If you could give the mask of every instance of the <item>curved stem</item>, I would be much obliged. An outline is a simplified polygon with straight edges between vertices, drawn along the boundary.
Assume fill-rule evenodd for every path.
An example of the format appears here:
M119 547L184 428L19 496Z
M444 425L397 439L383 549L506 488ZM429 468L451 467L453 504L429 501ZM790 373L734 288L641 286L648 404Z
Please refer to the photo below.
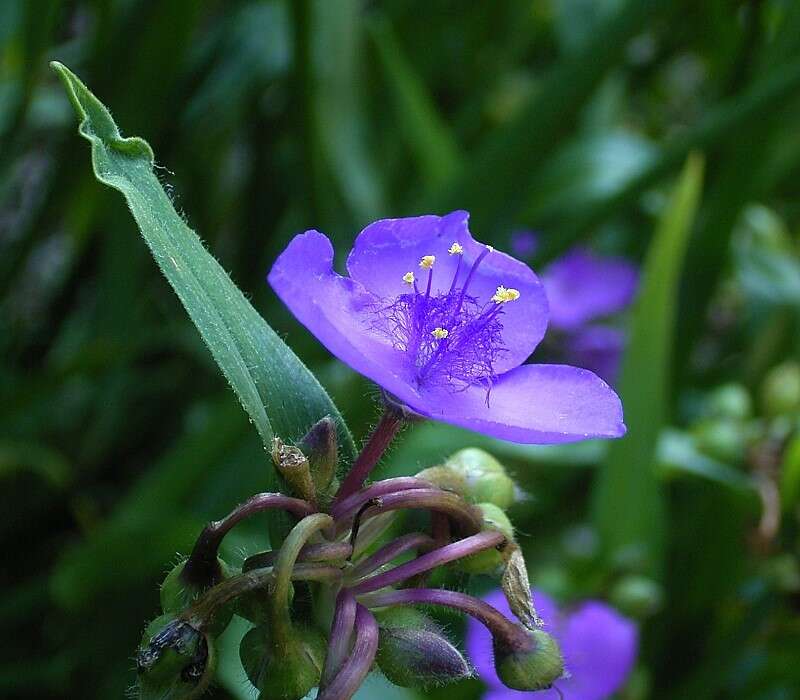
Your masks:
M274 584L270 598L273 614L272 618L273 630L278 636L291 629L291 619L289 609L289 592L292 574L297 559L302 548L313 534L328 527L333 523L333 519L328 515L323 513L315 513L304 518L292 529L285 539L279 552L273 570Z
M217 561L219 547L226 534L237 524L251 515L271 509L282 509L301 519L315 511L314 507L306 501L276 493L262 493L253 496L238 506L223 519L209 523L204 529L196 541L191 554L187 560L181 573L181 578L184 583L192 584L202 588L212 586L219 582L221 575Z
M434 545L434 540L429 536L420 532L404 535L383 546L368 558L361 561L345 574L351 580L356 580L371 573L406 552L413 549L431 549Z
M502 544L506 539L504 535L497 531L486 531L434 550L413 560L380 574L367 579L352 587L351 591L356 595L370 592L393 585L411 577L445 564Z
M378 645L379 635L378 625L374 617L367 608L359 604L356 606L355 621L355 643L352 651L339 672L328 686L320 691L317 696L317 700L349 700L357 690L366 676L369 672L374 660Z
M530 635L520 626L515 624L492 606L481 600L462 593L441 589L408 588L402 590L377 593L365 598L364 604L368 604L370 608L387 607L399 605L437 605L451 608L472 616L486 627L494 638L509 649L529 649L531 644Z
M373 499L393 492L423 488L431 489L434 485L430 482L416 477L396 477L378 481L334 503L330 510L330 514L338 521L346 520L353 516L363 504Z
M380 420L356 459L353 463L352 467L339 488L335 500L337 502L345 498L360 488L404 423L403 413L387 405Z
M348 653L355 620L357 602L354 595L347 589L342 589L337 596L335 611L329 637L329 643L320 684L320 688L324 689L335 677Z
M375 505L371 507L364 513L363 522L378 514L394 510L409 508L418 509L425 509L444 513L460 526L464 534L471 535L482 531L483 520L476 508L468 503L457 494L436 488L422 489L417 489L391 493L377 499Z

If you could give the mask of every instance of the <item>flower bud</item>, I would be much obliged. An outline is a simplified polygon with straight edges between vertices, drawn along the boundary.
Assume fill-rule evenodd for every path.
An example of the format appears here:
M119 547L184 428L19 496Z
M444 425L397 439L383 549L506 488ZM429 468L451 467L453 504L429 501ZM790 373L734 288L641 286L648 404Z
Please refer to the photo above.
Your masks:
M307 457L313 481L318 493L323 494L330 491L335 475L338 462L338 455L336 423L330 416L326 416L312 426L298 444L303 453Z
M462 655L444 635L436 623L422 613L412 608L392 608L379 615L380 627L380 637L376 660L381 670L390 682L401 687L424 688L455 682L472 676L471 668Z
M272 700L302 700L320 681L326 650L325 641L321 634L312 628L295 624L288 638L277 638L267 625L256 626L244 636L240 645L240 659L249 679L261 692L260 698Z
M550 688L555 681L563 675L564 670L562 654L555 639L541 629L525 630L528 636L529 644L522 648L514 649L508 647L495 636L493 644L496 672L501 681L509 688L521 691L534 691Z
M795 362L786 362L771 369L763 381L761 388L761 402L764 413L769 416L783 415L800 411L800 365Z
M203 587L191 581L187 581L184 575L184 570L187 559L183 559L167 575L161 585L160 592L160 601L163 612L177 614L182 612L194 603L210 587ZM223 608L216 612L210 630L213 636L221 634L230 622L234 609L230 606L223 606ZM217 558L220 576L217 583L231 576L231 570L222 559Z
M610 592L609 598L611 603L622 612L637 619L642 619L652 615L659 610L663 602L663 591L658 583L647 577L635 575L631 575L623 578L614 585Z
M503 510L509 508L515 500L515 486L502 464L490 454L478 448L465 448L451 455L445 462L445 466L454 471L466 481L467 489L464 497L474 503L491 503Z
M698 449L703 453L718 460L733 464L740 463L744 457L747 441L747 434L746 425L739 420L728 418L719 418L700 421L692 429L692 435Z
M473 574L498 574L502 572L505 562L504 554L496 548L491 548L476 553L457 561L458 567L463 571ZM496 505L492 503L480 503L476 506L481 510L483 518L483 531L494 530L501 532L509 542L513 542L513 526L504 512Z
M714 417L744 420L752 416L752 402L748 390L742 385L735 383L729 383L716 388L710 395L708 401L708 413Z
M139 697L145 700L188 700L199 697L205 692L213 676L215 659L211 639L172 614L165 614L150 623L145 631L137 655L138 685Z

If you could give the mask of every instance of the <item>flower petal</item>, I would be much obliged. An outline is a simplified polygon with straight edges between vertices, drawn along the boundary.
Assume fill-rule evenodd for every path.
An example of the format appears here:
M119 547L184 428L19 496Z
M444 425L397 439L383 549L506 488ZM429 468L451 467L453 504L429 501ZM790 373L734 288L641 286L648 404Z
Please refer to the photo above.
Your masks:
M435 292L448 292L458 270L458 284L463 284L472 265L480 254L486 251L487 246L474 240L468 228L468 212L456 211L442 217L431 215L417 217L381 220L367 226L359 235L348 258L347 267L350 276L379 298L390 298L409 291L402 276L413 271L421 286L427 279L427 271L418 268L421 257L435 255L431 288ZM503 305L503 344L509 350L496 362L495 371L502 372L517 366L526 360L544 335L548 317L547 302L541 282L527 265L504 253L493 250L482 261L470 281L468 293L482 302L489 302L499 285L520 291L520 299ZM462 255L450 255L448 251L453 242L458 242L463 248Z
M572 330L589 321L621 311L632 302L638 283L638 269L622 258L600 257L586 249L576 248L552 263L542 276L550 307L550 320L552 327L564 330Z
M482 434L521 443L552 444L599 437L608 438L620 437L625 433L620 400L609 386L590 371L565 365L523 365L500 376L488 394L484 387L473 385L462 391L450 391L442 387L424 388L421 393L403 390L397 397L424 416L470 429Z
M635 663L638 646L638 632L635 623L619 614L616 610L599 601L587 601L564 619L560 635L561 648L565 658L565 665L571 676L559 682L559 687L567 698L578 700L602 700L611 696L625 683Z
M314 230L296 236L275 262L268 276L268 280L273 289L300 322L336 357L392 393L413 393L402 371L408 366L404 356L389 344L385 337L371 329L371 317L375 298L356 282L335 273L333 269L333 249L328 237Z

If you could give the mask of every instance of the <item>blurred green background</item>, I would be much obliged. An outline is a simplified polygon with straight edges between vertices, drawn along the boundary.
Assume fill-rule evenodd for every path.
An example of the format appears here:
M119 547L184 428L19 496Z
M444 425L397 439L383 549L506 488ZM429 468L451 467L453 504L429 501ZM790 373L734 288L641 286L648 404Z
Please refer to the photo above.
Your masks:
M324 230L344 253L356 232L374 218L468 209L476 237L504 249L517 229L535 229L543 239L535 270L580 241L646 266L620 385L631 434L613 446L591 443L555 449L505 445L439 425L421 425L405 433L383 473L411 473L468 444L487 446L505 461L529 497L513 511L535 583L567 602L589 596L609 598L643 625L640 661L623 698L800 698L800 439L800 325L800 4L794 0L505 0L496 2L308 0L286 1L0 0L0 545L2 549L0 696L8 698L119 698L134 679L132 656L145 621L157 613L159 580L204 524L266 485L267 461L254 431L146 249L121 198L95 181L69 102L46 63L55 58L69 65L110 108L125 134L146 137L156 152L161 178L176 205L255 305L328 388L358 438L375 420L374 389L328 355L281 307L263 280L271 262L293 234L309 227ZM213 698L245 698L231 643ZM263 544L265 524L239 528L226 545L233 560ZM414 697L373 679L358 697ZM477 699L483 686L471 680L452 692Z

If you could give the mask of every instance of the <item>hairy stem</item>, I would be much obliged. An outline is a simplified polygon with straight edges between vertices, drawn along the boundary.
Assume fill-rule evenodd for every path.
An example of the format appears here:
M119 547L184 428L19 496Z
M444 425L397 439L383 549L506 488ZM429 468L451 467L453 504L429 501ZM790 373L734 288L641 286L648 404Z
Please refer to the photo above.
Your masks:
M426 534L418 532L401 536L377 550L374 554L355 565L346 575L349 580L356 580L365 576L393 560L402 554L413 549L431 549L434 545L434 540Z
M352 587L351 591L356 595L366 593L390 586L429 570L476 553L502 544L506 538L502 533L495 531L486 531L434 550L411 561L407 562L381 574L369 578Z
M289 608L289 592L292 575L299 553L310 537L319 531L328 527L333 523L333 519L328 515L323 513L315 513L304 518L292 529L285 539L279 552L273 569L274 579L274 584L270 598L272 613L273 630L278 637L291 629L291 620Z
M360 488L404 423L403 413L393 407L387 405L381 418L370 437L353 463L352 467L342 483L336 495L337 502L349 496Z
M434 485L428 481L414 477L396 477L378 481L334 503L331 508L330 513L338 521L345 521L354 515L364 504L371 500L394 492L424 488L431 489Z
M297 562L312 562L319 563L344 561L352 554L352 549L347 542L335 542L307 545L302 548L297 558ZM269 551L252 555L245 560L242 570L246 571L273 566L279 551Z

